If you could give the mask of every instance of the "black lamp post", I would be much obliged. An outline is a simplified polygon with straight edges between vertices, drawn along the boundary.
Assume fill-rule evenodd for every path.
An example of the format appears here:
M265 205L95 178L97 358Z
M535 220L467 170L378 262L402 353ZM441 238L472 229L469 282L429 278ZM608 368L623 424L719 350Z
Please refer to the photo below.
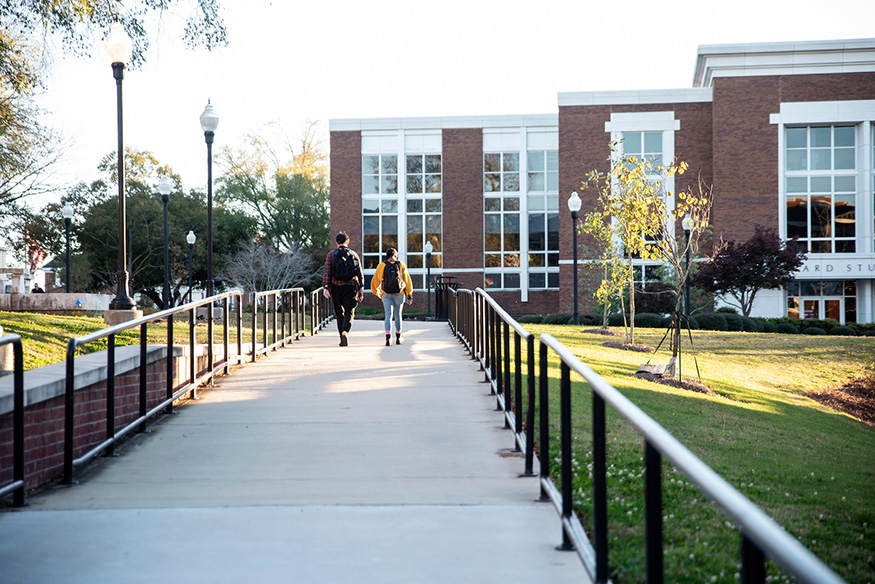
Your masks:
M578 298L578 248L577 227L578 215L582 205L582 201L576 192L573 192L568 200L568 207L571 213L573 238L573 325L579 325Z
M122 82L126 65L132 54L132 42L121 24L117 22L112 25L110 33L106 38L105 47L112 63L113 75L116 81L117 93L117 120L118 154L117 170L118 182L118 235L119 241L118 252L117 295L110 303L109 310L134 310L136 305L129 292L129 276L126 267L127 256L126 235L126 213L125 190L122 93Z
M682 221L682 225L685 236L685 250L686 256L685 279L685 303L684 314L688 321L690 312L690 283L689 278L690 256L690 248L689 244L691 231L693 223L692 219L688 213Z
M189 253L189 267L188 288L189 302L193 301L192 287L193 285L193 272L192 268L193 260L193 247L197 238L193 231L190 230L186 237L186 241L188 245Z
M430 290L431 290L430 277L430 271L431 255L433 251L433 246L430 241L426 241L424 248L426 263L426 279L425 283L427 291L427 319L431 317Z
M66 250L65 275L65 292L70 294L70 226L74 211L69 202L65 204L62 210L62 214L64 219L65 228Z
M172 179L164 175L159 182L158 186L158 190L161 195L163 207L164 237L164 276L163 299L163 308L166 309L170 307L171 303L169 277L169 245L168 222L168 210L169 196L173 187Z
M207 147L207 169L208 173L207 180L207 202L208 208L207 243L208 249L207 254L208 258L207 267L207 296L212 296L214 292L213 269L213 242L212 237L213 233L212 222L212 146L214 138L214 134L219 122L218 116L211 105L210 100L209 101L200 117L200 123L204 134Z

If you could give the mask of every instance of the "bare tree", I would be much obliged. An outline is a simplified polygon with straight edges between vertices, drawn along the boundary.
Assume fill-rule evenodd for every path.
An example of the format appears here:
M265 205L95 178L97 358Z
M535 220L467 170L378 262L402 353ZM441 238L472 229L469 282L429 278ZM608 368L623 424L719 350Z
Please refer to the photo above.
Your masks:
M250 242L229 259L220 277L249 292L289 288L299 286L312 277L314 270L313 262L309 256L299 250L280 252L268 245Z

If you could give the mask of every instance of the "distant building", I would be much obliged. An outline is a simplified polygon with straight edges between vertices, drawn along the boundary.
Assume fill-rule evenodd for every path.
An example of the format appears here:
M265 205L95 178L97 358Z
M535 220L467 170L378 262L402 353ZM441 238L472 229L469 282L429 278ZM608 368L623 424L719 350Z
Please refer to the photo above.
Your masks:
M700 46L691 89L564 93L558 95L558 113L539 115L331 120L331 228L348 230L370 276L387 247L397 247L420 289L424 285L424 241L433 243L432 274L457 277L466 287L485 287L514 313L545 313L570 310L572 294L571 220L566 203L571 192L578 189L584 201L582 215L594 206L594 193L579 190L590 169L608 170L609 142L622 137L626 153L688 161L691 171L668 185L674 192L695 188L698 178L713 186L712 221L716 237L745 241L757 223L777 228L783 238L798 236L810 256L787 289L759 293L753 315L835 319L841 322L875 322L875 39L859 40ZM655 265L639 261L641 283L653 277Z

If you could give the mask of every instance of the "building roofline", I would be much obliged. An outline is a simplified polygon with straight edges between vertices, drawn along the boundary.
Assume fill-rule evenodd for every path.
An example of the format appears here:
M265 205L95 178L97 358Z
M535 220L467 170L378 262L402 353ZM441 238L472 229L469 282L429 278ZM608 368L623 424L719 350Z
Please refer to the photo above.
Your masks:
M672 89L577 92L563 92L558 94L558 107L571 106L615 105L628 104L662 104L711 102L713 97L712 88Z
M471 116L384 118L334 119L329 120L329 131L411 130L426 129L492 128L529 126L536 127L558 127L558 114Z
M718 77L844 73L875 71L875 39L861 39L758 43L713 45L703 45L699 47L693 82L693 87L712 87L714 79Z

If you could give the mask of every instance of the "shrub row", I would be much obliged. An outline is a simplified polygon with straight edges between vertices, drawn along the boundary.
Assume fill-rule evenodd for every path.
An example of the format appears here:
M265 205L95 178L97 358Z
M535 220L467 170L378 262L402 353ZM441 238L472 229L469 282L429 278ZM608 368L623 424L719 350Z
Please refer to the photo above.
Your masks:
M695 314L683 323L684 328L721 331L737 331L794 334L846 336L875 336L875 324L857 324L841 325L833 320L802 320L786 318L752 318L739 315L731 309L724 308L716 312ZM549 314L543 317L536 315L521 316L518 321L522 323L545 324L573 324L573 314L569 312ZM635 326L645 328L666 328L671 325L672 318L661 314L649 313L640 313L635 316ZM597 314L583 313L578 315L580 324L586 326L601 326L603 317ZM623 315L619 313L608 315L608 326L621 327L624 323ZM626 315L625 323L629 323L629 316Z

